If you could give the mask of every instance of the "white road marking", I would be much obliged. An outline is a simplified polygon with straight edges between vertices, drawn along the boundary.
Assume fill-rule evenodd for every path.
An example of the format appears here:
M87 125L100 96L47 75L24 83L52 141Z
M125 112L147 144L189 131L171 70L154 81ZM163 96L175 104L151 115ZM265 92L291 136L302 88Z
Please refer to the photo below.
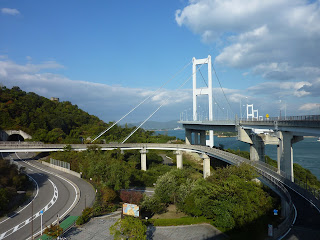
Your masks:
M79 200L80 198L80 193L81 195L79 188L71 181L61 176L56 174L56 173L48 171L44 169L29 163L25 161L23 161L27 164L41 171L54 175L54 176L59 178L65 181L71 185L74 189L76 194L76 196L73 202L69 208L60 216L60 219L64 218L75 206ZM33 235L35 236L40 235L40 231L38 231L38 232ZM51 224L54 224L58 221L56 220ZM16 154L18 153L15 153L20 160L21 158ZM31 239L31 237L27 239L27 240Z
M32 221L40 216L40 213L38 212L31 217L12 228L5 232L1 234L0 239L1 240L9 236L23 227ZM57 200L58 198L58 190L55 184L49 179L48 179L52 185L54 190L54 193L52 198L50 202L42 209L44 212L51 208Z

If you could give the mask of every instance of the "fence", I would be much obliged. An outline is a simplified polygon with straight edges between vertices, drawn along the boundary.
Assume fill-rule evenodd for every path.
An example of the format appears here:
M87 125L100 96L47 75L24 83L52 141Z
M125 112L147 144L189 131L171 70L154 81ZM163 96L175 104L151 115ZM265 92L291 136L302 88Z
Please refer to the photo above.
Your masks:
M60 226L63 230L63 234L59 235L61 236L74 226L75 226L75 223L78 218L78 216L70 216L68 217L60 223ZM51 237L45 234L40 237L36 239L38 240L51 240L56 239L55 237Z
M53 165L68 169L69 171L70 169L70 163L58 160L51 158L50 159L50 164L54 164Z

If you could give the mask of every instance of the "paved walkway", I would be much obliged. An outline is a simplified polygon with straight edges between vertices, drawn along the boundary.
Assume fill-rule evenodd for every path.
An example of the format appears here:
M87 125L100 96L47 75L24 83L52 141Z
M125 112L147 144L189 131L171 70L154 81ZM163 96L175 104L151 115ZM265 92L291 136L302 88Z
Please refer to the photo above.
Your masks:
M147 236L149 240L194 240L209 239L218 240L227 239L227 237L217 229L212 226L208 224L200 224L198 225L177 226L161 227L154 227L148 228ZM70 230L65 236L69 240L111 240L114 238L110 234L109 230L110 226L114 224L120 217L119 212L111 215L92 219L86 224L81 227Z

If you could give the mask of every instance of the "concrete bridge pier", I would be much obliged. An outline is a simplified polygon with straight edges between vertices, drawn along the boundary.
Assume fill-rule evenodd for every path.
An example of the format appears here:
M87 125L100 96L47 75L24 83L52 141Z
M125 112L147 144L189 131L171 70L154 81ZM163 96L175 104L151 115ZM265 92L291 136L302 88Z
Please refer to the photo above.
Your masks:
M203 130L201 131L200 132L200 145L205 146L206 146L206 132L207 131Z
M185 129L185 141L187 145L191 145L192 143L192 130L190 129Z
M148 152L144 147L141 151L140 149L141 157L141 170L145 171L147 170L147 166L146 164L147 160L147 156L146 155Z
M203 159L203 177L206 178L209 176L210 176L210 158L209 156L205 154L201 154L201 158Z
M199 145L199 131L194 131L194 143L195 145Z
M214 145L214 131L213 130L209 130L209 141L208 146L210 146L212 148Z
M206 146L206 131L204 130L199 130L187 129L186 127L185 132L185 140L187 145L192 145L193 142L195 145L199 145ZM212 132L212 141L209 142L213 145L213 131L210 131L211 134Z
M269 134L257 134L253 132L250 130L245 130L240 127L238 129L238 140L245 142L250 144L250 160L253 161L260 161L265 162L265 145L278 145L279 141L278 137L272 136Z
M183 164L182 155L182 151L178 150L173 153L176 154L177 168L179 169L183 169Z
M265 144L263 140L259 135L255 134L251 136L252 144L250 144L250 160L255 161L260 161L265 162Z
M286 173L286 177L293 182L294 181L293 164L293 153L292 144L303 140L303 136L294 136L291 132L279 131L278 130L277 135L279 139L279 144L277 150L277 158L278 172L282 171Z

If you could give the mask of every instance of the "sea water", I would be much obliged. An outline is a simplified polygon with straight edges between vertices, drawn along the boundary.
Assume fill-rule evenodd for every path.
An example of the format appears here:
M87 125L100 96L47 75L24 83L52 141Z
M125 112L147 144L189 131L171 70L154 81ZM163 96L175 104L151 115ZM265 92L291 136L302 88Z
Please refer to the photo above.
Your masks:
M303 167L310 170L320 181L320 143L317 138L307 137L303 141L293 144L293 162L299 164ZM214 136L214 142L215 146L222 145L224 149L231 149L245 151L249 151L249 144L242 142L238 141L235 137L220 137ZM156 131L155 134L166 134L169 136L174 136L180 139L185 139L185 130L169 130L167 131ZM266 155L275 160L277 159L277 145L266 145L266 150L265 148Z

